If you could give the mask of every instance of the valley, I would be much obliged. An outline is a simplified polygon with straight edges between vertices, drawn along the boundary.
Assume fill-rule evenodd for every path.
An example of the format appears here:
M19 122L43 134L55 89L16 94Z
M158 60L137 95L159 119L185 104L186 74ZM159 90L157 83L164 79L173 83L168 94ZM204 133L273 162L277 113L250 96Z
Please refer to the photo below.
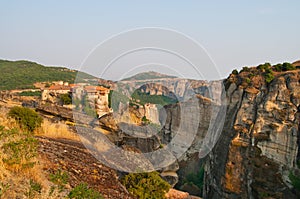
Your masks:
M47 78L33 83L31 88L14 85L1 86L0 97L1 116L0 120L2 141L0 168L0 198L59 198L70 197L76 188L87 186L86 191L95 195L100 194L104 198L141 198L140 193L146 190L135 191L125 186L123 178L133 171L138 169L143 173L147 173L168 189L159 198L243 198L299 198L300 194L299 142L300 132L300 73L299 62L273 65L267 63L252 67L245 67L240 71L234 70L226 79L212 82L183 79L151 72L136 76L117 82L94 78L77 82L74 76L48 81ZM8 116L11 109L16 106L27 108L37 113L44 121L34 132L33 137L38 144L34 158L39 163L27 169L12 169L5 162L5 142L16 142L7 136L14 128L21 132L25 131L14 119ZM53 180L52 175L64 176L68 175L67 180ZM35 188L32 182L38 184L39 189ZM26 138L20 133L21 140ZM4 77L0 81L8 82Z

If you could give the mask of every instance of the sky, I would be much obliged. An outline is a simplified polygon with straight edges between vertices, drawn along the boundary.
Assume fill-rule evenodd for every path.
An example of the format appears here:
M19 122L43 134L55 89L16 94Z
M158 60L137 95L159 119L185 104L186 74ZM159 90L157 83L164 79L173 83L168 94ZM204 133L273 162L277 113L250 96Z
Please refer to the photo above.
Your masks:
M240 69L244 66L253 66L267 62L273 63L292 62L300 59L300 28L299 24L300 18L300 1L279 1L275 0L253 1L214 1L194 0L186 1L166 0L138 1L130 0L90 1L62 0L64 1L53 0L35 1L31 0L23 1L12 0L8 1L0 0L0 59L13 60L28 60L51 66L64 66L76 69L81 69L99 76L101 72L95 72L93 67L85 67L89 62L91 56L106 56L105 47L101 54L93 55L101 43L121 32L146 27L155 27L177 31L191 38L201 45L203 51L211 61L218 72L207 78L215 79L224 78L235 68ZM135 71L132 69L152 63L154 70L161 70L154 64L163 60L149 60L131 63L126 61L125 57L123 61L111 68L105 77L109 79L117 79L126 75L128 71ZM185 67L183 62L182 67L174 68L173 72L179 70L178 75L195 78L195 72ZM181 62L164 54L159 55L174 61L157 64L170 65L160 72L165 72L176 62L179 66ZM141 57L158 57L155 52L141 54L137 53L130 59L137 59ZM200 69L206 76L212 69L204 62ZM102 68L108 63L102 63L96 60L97 64ZM122 48L123 43L115 44L114 48ZM190 49L188 53L196 53ZM172 43L178 43L175 38ZM124 66L121 71L122 63ZM136 64L131 66L127 64Z

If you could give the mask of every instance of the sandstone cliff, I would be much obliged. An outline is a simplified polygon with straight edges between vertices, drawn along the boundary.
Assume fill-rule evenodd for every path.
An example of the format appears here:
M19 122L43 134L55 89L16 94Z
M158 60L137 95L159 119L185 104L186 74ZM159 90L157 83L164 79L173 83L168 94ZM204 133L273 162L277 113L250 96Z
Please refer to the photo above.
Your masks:
M251 79L244 81L252 73L247 71L234 75L233 74L225 81L228 106L227 107L227 115L224 128L216 146L210 154L206 162L205 169L206 169L204 193L204 198L262 198L266 197L277 198L297 198L296 193L290 189L291 185L288 176L291 171L297 170L296 162L299 157L298 152L299 143L300 99L300 70L295 70L286 72L274 73L275 78L268 83L265 83L263 77L251 75Z

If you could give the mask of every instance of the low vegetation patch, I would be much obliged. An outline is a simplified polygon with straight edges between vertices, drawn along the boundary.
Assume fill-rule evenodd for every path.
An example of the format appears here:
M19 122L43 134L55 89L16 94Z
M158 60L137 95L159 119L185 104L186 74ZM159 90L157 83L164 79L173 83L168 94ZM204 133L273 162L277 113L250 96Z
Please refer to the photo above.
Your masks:
M28 198L32 198L38 194L40 194L42 190L42 188L41 184L31 179L30 180L29 184L30 184L29 190L27 194Z
M281 64L277 64L272 66L270 63L266 63L258 65L256 68L252 67L253 68L247 67L243 67L241 71L239 73L236 69L232 71L232 74L236 77L238 76L241 83L242 83L242 85L246 86L250 85L251 86L255 85L252 81L254 77L258 76L262 76L264 80L267 84L271 83L275 77L276 72L282 72L289 71L297 69L297 68L290 63L284 62L286 63ZM237 82L238 78L235 78L235 82L236 80Z
M35 96L40 97L41 95L41 91L24 91L18 94L20 96Z
M132 173L127 175L121 180L122 184L126 187L129 192L140 199L166 199L165 194L169 191L170 187L170 185L160 177L158 172L151 172L149 173Z
M2 198L2 197L7 190L9 189L10 185L9 184L0 182L0 198Z
M86 183L81 183L72 189L68 195L69 198L74 199L103 199L103 196L97 191L93 189L89 188L88 184Z
M165 105L177 103L179 101L176 99L174 99L167 96L161 95L151 95L147 93L144 93L139 90L137 90L131 95L132 99L142 105L147 104L145 103L158 104L163 106Z
M1 143L2 159L3 163L6 165L7 169L15 171L20 171L25 169L32 168L36 163L35 158L37 154L37 141L34 137L32 132L24 132L20 130L15 128L10 130L0 126L0 137Z
M59 191L59 192L63 191L65 187L68 182L69 178L69 176L67 172L61 170L57 170L54 174L50 174L49 179L50 177L50 181L57 185L57 187ZM54 188L55 190L55 187Z

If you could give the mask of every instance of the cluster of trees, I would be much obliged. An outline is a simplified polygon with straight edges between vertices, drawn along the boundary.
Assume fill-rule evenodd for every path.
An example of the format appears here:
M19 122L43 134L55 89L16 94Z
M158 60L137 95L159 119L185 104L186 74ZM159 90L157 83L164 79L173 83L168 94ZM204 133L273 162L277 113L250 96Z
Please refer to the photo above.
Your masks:
M266 83L270 83L274 78L274 72L278 72L294 70L298 68L293 65L293 64L285 62L286 63L280 64L272 65L269 63L260 64L260 65L255 68L258 70L254 70L248 67L244 66L240 72L248 72L249 74L247 78L245 78L245 82L248 83L252 82L251 81L251 78L255 76L255 75L259 75L261 74L264 76ZM232 72L233 75L237 75L239 74L238 70L234 69Z

